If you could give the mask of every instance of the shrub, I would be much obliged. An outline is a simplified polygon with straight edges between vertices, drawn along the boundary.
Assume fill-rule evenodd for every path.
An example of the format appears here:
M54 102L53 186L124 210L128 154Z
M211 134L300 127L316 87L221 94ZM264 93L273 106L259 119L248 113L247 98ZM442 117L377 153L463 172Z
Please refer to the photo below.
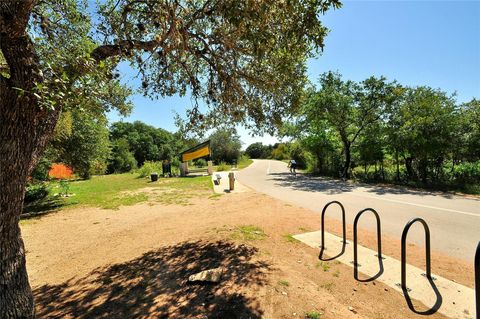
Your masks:
M290 156L287 149L285 144L278 144L277 147L272 150L272 157L277 160L285 160L290 158Z
M45 183L34 183L36 184L31 184L26 187L25 198L24 196L25 203L29 203L43 199L47 197L49 193L49 189Z
M230 169L230 166L224 162L220 162L220 163L217 167L217 171L225 171Z
M480 161L475 162L470 162L462 163L456 166L454 176L456 182L460 184L476 184L480 183Z
M49 179L49 172L51 168L52 164L50 160L46 157L42 157L37 165L33 171L31 175L32 179L41 181L45 181Z
M137 167L137 162L133 154L129 149L129 145L127 140L123 139L118 139L113 145L109 160L108 169L108 173L121 173L128 172Z
M308 158L312 156L311 154L303 149L299 143L291 143L286 145L286 154L287 154L289 158L293 158L296 162L298 168L303 169L307 168Z
M62 195L68 196L70 188L69 182L65 180L61 180L59 183L59 186L62 191Z
M173 176L179 176L180 174L180 164L181 164L180 160L176 157L174 157L171 161L171 172Z
M201 158L195 161L195 166L198 166L196 167L201 168L207 166L207 161L205 159Z
M138 171L139 177L145 177L150 176L150 174L155 172L161 174L162 170L162 164L161 162L145 161L143 165Z

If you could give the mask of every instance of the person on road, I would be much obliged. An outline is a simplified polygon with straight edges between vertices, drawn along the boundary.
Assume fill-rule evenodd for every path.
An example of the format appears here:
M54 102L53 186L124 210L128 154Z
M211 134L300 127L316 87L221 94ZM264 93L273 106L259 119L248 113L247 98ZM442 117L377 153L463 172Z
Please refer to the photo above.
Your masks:
M295 160L293 159L292 158L289 162L288 166L290 169L290 173L294 174L295 176L296 174L296 170L297 164Z

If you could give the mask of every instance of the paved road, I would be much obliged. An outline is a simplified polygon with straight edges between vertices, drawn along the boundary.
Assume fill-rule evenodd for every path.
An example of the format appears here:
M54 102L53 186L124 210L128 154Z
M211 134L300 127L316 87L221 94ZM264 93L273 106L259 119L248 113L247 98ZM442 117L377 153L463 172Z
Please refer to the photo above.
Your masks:
M364 185L360 186L318 177L308 177L301 175L293 176L289 174L286 163L272 160L255 160L251 166L237 173L238 181L247 186L256 190L298 206L320 213L326 203L333 200L338 200L345 206L347 223L353 224L353 218L358 211L370 206L379 212L382 222L382 232L400 239L404 225L411 219L418 216L424 218L430 226L432 245L432 249L440 251L448 255L469 261L473 261L477 244L480 239L480 200L461 197L443 193L436 193L395 188ZM424 245L424 235L420 225L414 225L410 230L408 240L420 245ZM360 222L360 227L375 230L375 223L374 218L365 216ZM327 212L327 216L340 219L340 216L333 207L331 212Z

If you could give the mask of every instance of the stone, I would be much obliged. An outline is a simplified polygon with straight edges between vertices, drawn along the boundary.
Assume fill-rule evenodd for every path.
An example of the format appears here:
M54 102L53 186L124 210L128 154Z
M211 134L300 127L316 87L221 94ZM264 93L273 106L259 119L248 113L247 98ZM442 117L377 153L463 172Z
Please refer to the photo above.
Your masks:
M188 281L191 282L207 282L218 283L221 279L223 273L223 269L221 268L215 268L213 269L205 270L195 274L189 276Z

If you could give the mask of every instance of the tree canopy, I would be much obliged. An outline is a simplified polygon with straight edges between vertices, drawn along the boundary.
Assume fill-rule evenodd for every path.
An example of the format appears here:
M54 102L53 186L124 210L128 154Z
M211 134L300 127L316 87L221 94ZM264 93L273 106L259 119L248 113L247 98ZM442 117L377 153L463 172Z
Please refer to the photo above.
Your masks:
M338 73L328 72L320 76L319 87L310 89L299 111L291 122L284 125L282 133L297 140L302 148L312 154L315 161L310 163L310 168L324 174L349 178L352 171L355 177L366 180L377 180L420 184L424 186L452 186L463 190L480 183L480 153L478 117L480 104L476 98L467 103L458 104L454 95L450 95L443 91L425 86L411 87L403 86L396 82L389 82L384 78L371 77L361 82L344 81ZM371 167L375 168L373 174L369 171Z
M130 150L134 156L137 163L141 165L146 161L152 161L169 160L178 155L179 151L184 146L169 132L160 128L156 128L139 121L132 122L134 123L122 122L117 122L112 124L110 128L110 137L113 142L122 139L127 141Z
M209 138L212 151L212 160L218 164L222 162L230 163L230 164L237 160L240 156L240 152L242 144L236 130L227 128L220 128L211 134Z
M119 81L118 64L123 61L137 69L142 79L141 89L149 97L192 93L194 104L188 113L191 124L202 126L216 126L221 123L243 123L259 130L271 130L280 124L283 115L298 107L302 88L306 79L306 60L323 47L327 30L320 21L322 14L330 8L340 8L340 2L336 0L302 0L284 1L224 0L173 1L167 0L104 0L91 7L92 2L84 0L14 0L0 3L0 59L4 60L0 72L0 152L0 189L0 282L8 283L0 291L0 317L15 316L29 318L34 316L33 299L26 272L24 249L18 221L22 208L26 181L41 157L63 109L100 114L114 108L126 114L132 106L128 102L129 89ZM207 102L208 110L203 115L197 103L201 98Z

